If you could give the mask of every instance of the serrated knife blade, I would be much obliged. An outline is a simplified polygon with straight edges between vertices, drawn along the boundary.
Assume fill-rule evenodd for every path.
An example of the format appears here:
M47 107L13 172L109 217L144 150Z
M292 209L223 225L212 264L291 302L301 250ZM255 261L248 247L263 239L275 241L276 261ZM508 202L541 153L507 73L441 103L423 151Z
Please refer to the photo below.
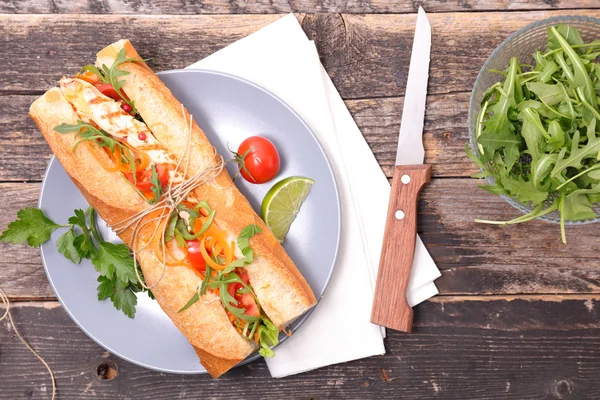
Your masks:
M403 165L422 164L424 160L424 150L422 138L429 72L431 41L431 27L425 11L419 7L408 76L401 122L395 165Z
M420 190L430 180L431 166L423 164L424 158L424 149L422 141L431 45L431 27L425 11L419 7L405 95L398 147L384 237L372 311L371 322L386 327L405 332L412 332L413 311L406 299L406 294L412 266L415 248L417 224L417 203Z

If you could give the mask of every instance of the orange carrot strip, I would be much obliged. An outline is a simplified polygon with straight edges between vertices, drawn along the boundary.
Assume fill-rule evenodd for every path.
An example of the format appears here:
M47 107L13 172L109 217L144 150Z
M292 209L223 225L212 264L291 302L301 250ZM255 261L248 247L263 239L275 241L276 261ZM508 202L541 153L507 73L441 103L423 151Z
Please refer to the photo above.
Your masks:
M138 152L137 154L140 158L140 163L137 167L138 170L141 171L145 170L148 166L149 165L151 160L149 156L144 152Z
M200 251L204 259L208 265L212 268L216 270L223 270L225 267L214 262L211 257L209 257L204 244L200 246ZM206 238L203 238L203 243L205 239Z

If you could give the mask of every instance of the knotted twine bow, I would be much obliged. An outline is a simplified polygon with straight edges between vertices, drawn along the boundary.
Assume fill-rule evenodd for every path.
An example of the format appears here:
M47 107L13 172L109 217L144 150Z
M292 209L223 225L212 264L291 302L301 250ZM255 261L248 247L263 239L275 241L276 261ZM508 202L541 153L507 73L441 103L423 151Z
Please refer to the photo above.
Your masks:
M186 129L187 141L184 154L177 163L175 171L179 171L184 158L186 163L183 169L183 181L174 185L171 178L167 189L159 201L151 206L125 219L110 226L118 236L133 226L132 239L132 249L134 256L134 269L139 283L146 289L150 289L157 285L162 279L166 270L166 252L164 240L167 225L158 233L162 221L167 219L188 196L193 190L214 178L222 172L225 163L221 155L217 153L214 147L212 159L218 159L208 167L200 171L188 179L186 177L189 167L191 152L193 117L190 113L188 124L183 105L181 105L183 115L186 122ZM138 272L137 254L147 248L155 239L157 234L160 234L160 245L162 256L161 264L163 268L159 279L148 287ZM155 223L152 235L145 245L138 249L138 236L143 228ZM146 216L157 212L161 215L143 221Z

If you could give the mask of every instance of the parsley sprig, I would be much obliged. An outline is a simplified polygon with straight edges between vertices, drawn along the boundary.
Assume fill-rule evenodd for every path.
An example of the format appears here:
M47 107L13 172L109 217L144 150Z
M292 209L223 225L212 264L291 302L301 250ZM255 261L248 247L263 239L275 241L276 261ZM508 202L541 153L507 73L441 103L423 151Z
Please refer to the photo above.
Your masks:
M75 215L70 217L67 224L57 224L45 216L41 210L36 208L24 208L17 213L17 219L9 224L7 229L0 236L0 242L19 244L26 243L30 246L37 247L49 240L53 231L62 228L69 228L66 232L59 237L56 242L59 252L72 262L78 264L84 259L90 259L94 267L99 273L98 300L104 300L110 298L114 306L132 319L135 315L137 300L135 293L145 291L137 279L134 268L133 258L128 247L123 244L115 244L104 241L97 230L95 210L90 206L86 211L78 209L74 211ZM152 297L151 291L147 294Z

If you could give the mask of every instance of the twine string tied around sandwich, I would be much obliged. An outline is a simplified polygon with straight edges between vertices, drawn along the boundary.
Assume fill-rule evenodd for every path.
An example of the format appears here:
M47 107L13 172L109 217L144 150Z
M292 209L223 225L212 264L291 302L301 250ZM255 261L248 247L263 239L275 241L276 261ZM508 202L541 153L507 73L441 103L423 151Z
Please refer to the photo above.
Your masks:
M132 248L134 256L134 268L138 281L142 287L149 290L158 284L162 279L166 270L166 249L164 240L168 221L173 212L177 212L178 207L190 194L193 190L218 176L222 172L225 163L214 147L212 159L217 161L186 180L190 162L192 142L193 117L190 113L189 120L185 117L185 110L182 104L182 113L186 122L186 129L187 141L184 155L178 160L175 171L179 171L182 166L183 181L174 184L172 178L169 182L168 188L158 202L117 223L110 226L119 235L132 228ZM137 255L153 243L158 233L160 242L162 271L158 280L150 285L146 284L140 275L138 270ZM153 232L146 244L138 248L138 237L141 231L150 224L154 224ZM146 220L147 215L159 213L159 215Z

